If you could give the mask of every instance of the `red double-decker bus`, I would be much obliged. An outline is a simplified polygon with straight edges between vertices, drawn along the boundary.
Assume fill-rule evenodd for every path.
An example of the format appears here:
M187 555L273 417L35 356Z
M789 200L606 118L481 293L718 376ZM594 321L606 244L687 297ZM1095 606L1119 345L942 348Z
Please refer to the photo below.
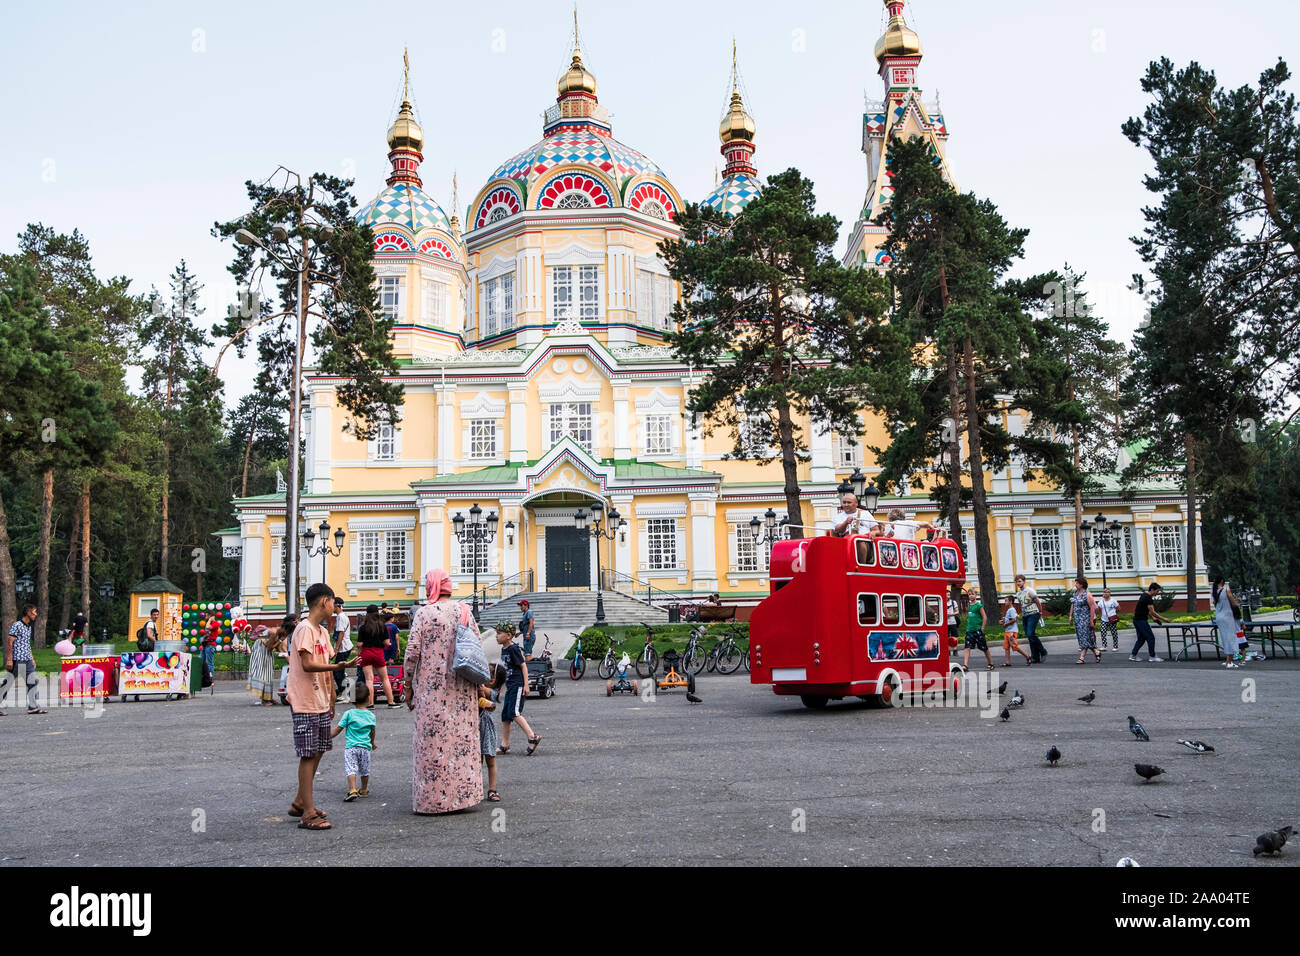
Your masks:
M856 536L841 538L828 536L775 542L771 553L769 595L756 608L750 619L751 684L771 684L776 695L798 695L807 708L823 708L829 701L854 696L887 704L897 695L939 691L958 696L962 670L949 656L947 597L951 584L965 580L964 560L954 540L917 541Z

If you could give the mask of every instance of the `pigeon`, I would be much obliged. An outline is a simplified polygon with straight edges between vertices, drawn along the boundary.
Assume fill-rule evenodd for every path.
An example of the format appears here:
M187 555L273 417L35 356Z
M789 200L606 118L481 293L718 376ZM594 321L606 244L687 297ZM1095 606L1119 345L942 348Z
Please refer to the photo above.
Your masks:
M1046 758L1051 766L1055 766L1057 762L1061 759L1062 755L1058 748L1054 744L1046 754Z
M1024 706L1025 700L1024 696L1020 694L1017 689L1016 694L1011 699L1009 703L1012 708L1019 708Z
M1091 690L1088 694L1077 699L1080 701L1090 705L1096 698L1095 690Z
M1116 863L1117 867L1140 867L1140 864L1134 859L1130 857L1123 857Z
M1201 741L1180 739L1178 743L1197 753L1214 752L1216 748Z
M999 716L1004 722L1010 720L1010 711L1008 707L1004 706L999 715Z
M1128 716L1129 728L1137 740L1149 742L1150 737L1142 726L1132 715Z
M1008 681L1003 681L998 688L998 692L999 696L1004 695L1008 686Z
M1158 766L1138 763L1134 765L1138 775L1144 778L1144 782L1148 782L1155 777L1166 772Z
M699 697L689 691L686 694L686 698L690 703L694 704L702 702L702 698Z
M1253 850L1253 855L1257 856L1261 854L1279 855L1294 827L1289 825L1276 830L1265 833L1257 837L1256 844Z

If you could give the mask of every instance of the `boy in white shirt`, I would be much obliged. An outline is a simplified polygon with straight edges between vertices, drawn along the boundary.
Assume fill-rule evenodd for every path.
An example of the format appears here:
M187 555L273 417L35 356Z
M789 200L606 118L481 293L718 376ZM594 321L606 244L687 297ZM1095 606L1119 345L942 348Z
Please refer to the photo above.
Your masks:
M1026 666L1033 664L1029 654L1018 645L1018 614L1012 597L1005 597L1002 599L1005 661L1005 667L1011 667L1011 654L1012 650L1024 657L1026 661Z

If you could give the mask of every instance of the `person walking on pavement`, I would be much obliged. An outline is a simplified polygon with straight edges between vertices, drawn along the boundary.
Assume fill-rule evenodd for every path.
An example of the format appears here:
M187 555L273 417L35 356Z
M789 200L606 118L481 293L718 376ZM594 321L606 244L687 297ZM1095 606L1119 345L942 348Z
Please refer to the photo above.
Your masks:
M520 644L524 654L525 660L531 660L536 637L535 632L535 621L534 616L530 609L530 603L527 599L523 599L518 602L522 612L518 630Z
M1097 663L1101 663L1101 654L1097 647L1095 628L1098 612L1097 604L1094 598L1088 591L1088 581L1081 576L1076 579L1076 593L1071 597L1072 609L1072 620L1079 648L1079 656L1075 663L1084 664L1087 651L1091 650L1094 654Z
M1149 616L1154 615L1163 625L1170 622L1154 609L1154 599L1162 589L1160 583L1152 582L1140 597L1133 616L1133 622L1137 637L1129 661L1139 662L1138 653L1144 644L1148 645L1148 662L1162 662L1162 659L1156 656L1155 637L1149 622Z
M7 688L2 685L9 683L9 675L13 676L13 683L16 688L19 671L23 672L26 689L26 705L29 716L48 713L40 707L38 688L40 682L35 673L35 667L31 646L31 628L37 617L37 607L30 603L25 605L21 617L13 623L4 638L4 655L5 679L0 684L0 702L5 698ZM4 716L4 712L0 710L0 716Z
M1026 577L1021 573L1014 578L1017 591L1015 599L1020 606L1020 612L1025 628L1026 637L1029 644L1032 663L1041 663L1049 654L1041 640L1037 635L1037 629L1043 615L1042 605L1035 589L1027 585Z
M1109 587L1103 589L1102 599L1097 602L1100 631L1098 638L1098 649L1104 651L1107 637L1109 634L1112 650L1118 650L1118 633L1117 629L1118 621L1119 604L1118 600L1112 597Z

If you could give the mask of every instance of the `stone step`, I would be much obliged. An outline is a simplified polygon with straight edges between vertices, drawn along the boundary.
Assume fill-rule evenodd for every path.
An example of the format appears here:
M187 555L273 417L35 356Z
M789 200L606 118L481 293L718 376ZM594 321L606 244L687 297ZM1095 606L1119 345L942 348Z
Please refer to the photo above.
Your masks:
M494 626L504 621L517 622L520 616L518 600L529 599L538 631L580 631L596 621L596 595L594 591L573 591L569 592L538 592L516 595L483 609L480 616L480 624ZM644 622L659 624L667 622L667 612L620 593L607 591L602 593L606 622L611 625L629 626Z

